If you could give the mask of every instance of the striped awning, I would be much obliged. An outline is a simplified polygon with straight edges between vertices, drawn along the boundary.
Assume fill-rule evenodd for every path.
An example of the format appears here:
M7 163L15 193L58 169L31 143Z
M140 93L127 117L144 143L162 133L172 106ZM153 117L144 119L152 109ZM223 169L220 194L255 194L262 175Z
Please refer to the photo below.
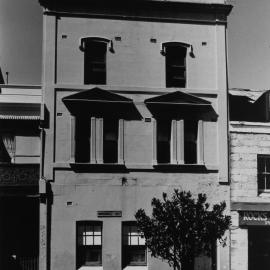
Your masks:
M40 120L40 116L34 115L10 115L0 114L0 120Z

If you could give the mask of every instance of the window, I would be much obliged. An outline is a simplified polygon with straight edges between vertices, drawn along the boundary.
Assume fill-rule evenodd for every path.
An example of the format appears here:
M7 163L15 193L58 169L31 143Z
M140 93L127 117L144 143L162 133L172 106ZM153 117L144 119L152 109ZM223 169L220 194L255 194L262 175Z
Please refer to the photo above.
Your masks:
M118 161L118 124L117 120L113 119L104 119L103 136L103 157L104 163L117 163Z
M203 163L203 146L202 148L203 140L202 121L194 120L157 120L156 125L156 148L156 159L158 164L198 164Z
M198 121L194 121L190 120L191 121L185 121L184 126L184 158L185 164L196 164L197 162L197 143L198 125Z
M87 84L106 84L106 59L108 40L101 38L83 38L82 41L81 48L83 49L84 53L84 83Z
M76 251L77 257L77 269L83 266L102 265L102 223L100 222L81 221L77 223L77 253Z
M270 155L258 155L257 160L258 178L258 188L259 192L268 191L270 191Z
M171 121L162 120L158 120L160 121L157 121L157 162L160 163L170 163L170 159L171 159L170 155L170 151L171 131Z
M186 59L187 47L181 44L182 43L173 42L164 44L165 48L166 66L166 87L179 87L183 88L186 87Z
M75 158L76 162L84 163L85 162L90 162L90 152L91 124L90 119L83 117L76 117L76 123L75 140L76 144L75 149Z
M123 163L123 119L107 118L103 118L87 117L79 115L75 117L75 134L72 136L75 136L75 162L78 163L102 164L105 163L113 164L118 163ZM119 133L121 136L119 139Z
M146 265L147 262L146 257L146 252L145 239L138 230L136 223L137 222L124 222L123 225L123 239L122 237L123 244L123 248L122 246L123 252L122 256L123 260L123 267L127 266L128 265Z

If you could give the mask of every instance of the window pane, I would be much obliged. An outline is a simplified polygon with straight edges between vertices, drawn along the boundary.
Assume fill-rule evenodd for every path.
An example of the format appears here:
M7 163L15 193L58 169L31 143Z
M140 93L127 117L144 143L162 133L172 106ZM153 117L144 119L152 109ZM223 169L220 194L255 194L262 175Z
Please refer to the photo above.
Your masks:
M261 174L259 174L258 177L258 189L263 190L265 189L265 176Z
M104 119L103 138L103 157L104 163L117 163L118 161L118 120L116 119Z
M188 121L188 120L184 122L184 155L185 163L188 164L196 164L197 162L197 141L198 125L198 121Z
M137 236L132 236L131 234L130 241L130 245L138 245L138 236L136 235Z
M78 116L76 119L75 144L75 161L78 162L90 162L90 131L91 127L90 118L86 118Z
M171 130L171 121L159 121L161 120L157 121L157 162L160 163L170 163L170 150Z
M258 172L265 172L265 158L261 157L258 157Z
M270 175L266 175L265 179L266 183L266 189L270 189Z
M145 245L145 238L143 237L139 237L139 245Z
M270 158L265 158L266 167L265 168L266 172L270 173Z
M87 245L93 245L94 244L93 240L93 236L84 236L84 244Z
M101 245L102 240L101 242L101 236L94 236L94 245Z
M101 264L101 250L97 249L86 249L85 256L85 265L90 265L94 263L94 262L98 263L99 261Z

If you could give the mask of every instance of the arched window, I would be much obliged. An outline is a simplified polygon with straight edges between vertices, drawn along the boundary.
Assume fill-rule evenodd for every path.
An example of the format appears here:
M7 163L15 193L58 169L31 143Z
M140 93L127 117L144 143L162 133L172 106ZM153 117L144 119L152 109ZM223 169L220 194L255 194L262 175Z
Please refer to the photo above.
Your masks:
M88 37L86 38L82 38L80 48L84 53L84 84L106 84L107 72L106 67L107 47L109 43L111 46L111 41L107 39L103 38L95 37Z
M186 86L186 62L187 48L191 46L188 44L183 43L179 42L167 42L162 44L162 48L161 53L165 56L166 66L166 87L176 87L185 88Z

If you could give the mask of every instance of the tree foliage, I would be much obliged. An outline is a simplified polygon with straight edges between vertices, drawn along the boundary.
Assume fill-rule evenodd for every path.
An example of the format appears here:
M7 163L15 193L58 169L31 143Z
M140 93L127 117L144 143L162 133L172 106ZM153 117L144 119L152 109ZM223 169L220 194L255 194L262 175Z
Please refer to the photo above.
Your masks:
M152 256L167 261L170 265L177 269L192 269L195 257L202 254L211 255L213 244L218 239L222 245L226 245L226 239L224 236L225 231L228 229L231 222L230 216L224 215L223 212L226 206L225 201L214 205L210 211L210 205L206 202L207 198L205 194L198 194L197 200L193 199L190 192L180 191L176 189L169 200L167 194L163 192L163 200L156 198L152 198L152 217L147 216L143 209L139 209L135 215L139 229L143 233L146 240L146 245L150 251Z

